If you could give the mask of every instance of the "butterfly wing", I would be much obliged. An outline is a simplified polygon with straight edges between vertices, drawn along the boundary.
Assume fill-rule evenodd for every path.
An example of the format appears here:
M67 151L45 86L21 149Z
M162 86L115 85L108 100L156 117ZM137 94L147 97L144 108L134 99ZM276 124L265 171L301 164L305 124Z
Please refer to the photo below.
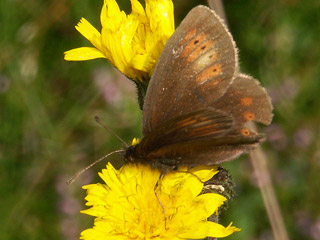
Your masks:
M245 123L251 121L255 121L266 125L270 124L273 116L272 111L273 109L270 98L264 88L260 86L260 83L252 77L244 74L237 74L233 82L228 89L224 95L211 105L214 108L222 110L233 117L235 121L235 129L240 130L244 128Z
M155 160L161 164L157 165L184 166L213 165L219 164L223 162L232 160L244 153L248 153L257 147L262 142L265 140L264 134L251 132L246 136L239 134L228 134L220 138L211 138L179 143L162 147L150 152L148 156L149 161L153 161Z
M155 162L159 165L169 165L173 166L182 165L190 166L195 165L212 165L235 158L241 154L252 150L261 142L264 140L264 135L247 130L246 134L237 130L232 117L222 111L211 108L207 108L202 110L196 111L185 115L179 116L167 121L148 134L135 149L135 154L140 159L149 163Z
M176 117L169 120L160 125L153 131L143 138L136 150L139 155L146 155L155 150L169 145L173 145L179 143L210 138L218 138L226 134L232 130L234 126L234 122L232 117L222 111L211 108L208 108L196 111L191 113Z
M166 45L156 67L145 98L143 113L143 132L145 137L136 148L136 155L148 161L154 162L159 165L211 165L234 159L241 154L251 151L264 140L264 135L250 130L245 127L246 123L253 120L265 124L270 124L272 117L272 107L270 99L265 91L256 80L251 77L238 73L237 64L237 52L231 36L215 13L206 7L200 6L192 10L177 29Z
M254 149L265 139L264 135L250 130L245 127L246 123L253 120L265 124L270 124L272 117L272 105L267 93L254 78L243 74L238 74L224 95L217 100L211 107L173 118L158 126L143 139L138 149L139 152L145 154L145 159L152 161L156 161L156 166L167 165L173 166L182 165L190 166L197 165L212 165L231 160Z
M266 125L270 124L272 117L272 105L269 96L263 87L261 87L258 81L251 77L243 74L237 74L232 83L224 95L212 104L215 109L220 110L234 119L234 125L231 131L218 138L209 138L190 142L180 143L173 145L160 148L153 152L151 157L158 158L164 155L166 159L170 159L173 163L179 159L183 159L182 163L189 166L202 164L207 165L217 164L225 161L229 161L244 153L250 152L260 144L265 138L264 134L257 133L246 128L245 124L250 121L255 121Z
M176 30L165 46L150 81L144 103L143 112L143 132L145 136L152 131L157 126L167 120L182 115L207 107L208 103L212 103L224 94L231 83L233 79L234 74L237 69L237 51L231 35L220 19L213 11L203 6L199 6L191 10Z

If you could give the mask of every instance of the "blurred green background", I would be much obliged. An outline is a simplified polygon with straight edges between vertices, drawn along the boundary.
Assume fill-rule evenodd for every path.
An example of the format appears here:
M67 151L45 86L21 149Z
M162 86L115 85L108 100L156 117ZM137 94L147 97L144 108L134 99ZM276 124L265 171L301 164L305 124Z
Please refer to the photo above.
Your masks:
M77 171L102 156L121 147L121 143L94 121L94 116L100 116L103 122L129 143L133 137L141 137L141 113L138 107L133 84L112 68L106 60L97 60L82 62L67 62L63 60L63 52L72 48L91 45L73 28L83 16L100 30L99 20L102 0L53 1L35 0L2 0L0 4L0 193L0 239L78 239L80 231L92 226L93 218L79 213L84 207L85 190L80 189L82 185L98 181L97 174L106 163L101 163L85 173L70 187L64 182ZM262 129L268 134L268 141L262 145L268 157L268 165L290 239L320 239L320 126L320 0L283 0L277 1L229 0L224 2L229 25L240 52L240 63L242 71L258 78L267 89L274 103L274 119L272 125ZM270 225L250 162L245 155L241 159L224 165L232 174L236 185L237 195L222 216L222 222L225 226L231 221L243 230L227 239L260 240L273 239ZM176 25L192 7L206 1L189 1L175 0ZM123 9L130 12L129 0L118 1ZM116 165L120 165L121 159L117 156L109 159Z

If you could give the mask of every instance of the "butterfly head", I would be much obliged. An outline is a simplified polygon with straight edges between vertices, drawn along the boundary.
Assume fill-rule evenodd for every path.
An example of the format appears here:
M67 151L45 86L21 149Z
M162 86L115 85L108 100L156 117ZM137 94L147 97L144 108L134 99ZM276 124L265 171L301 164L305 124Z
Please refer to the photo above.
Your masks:
M140 143L140 139L138 138L134 138L132 141L131 146L130 146L125 149L124 156L123 155L124 159L128 162L137 162L136 149L136 148L139 144Z
M138 145L131 145L133 146L129 146L128 149L127 147L124 153L124 159L128 162L136 162L135 154L136 146Z

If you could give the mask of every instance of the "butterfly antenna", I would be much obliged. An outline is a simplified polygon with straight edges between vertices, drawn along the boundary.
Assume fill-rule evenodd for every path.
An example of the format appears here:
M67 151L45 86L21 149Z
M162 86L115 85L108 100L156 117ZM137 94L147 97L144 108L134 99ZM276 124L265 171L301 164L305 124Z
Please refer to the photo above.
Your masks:
M69 185L73 183L76 179L86 171L104 159L115 153L121 153L126 151L124 150L117 150L112 152L111 152L97 160L86 167L78 172L69 179L67 180L67 184Z
M95 118L96 122L100 124L102 126L110 133L120 140L126 147L129 147L129 145L114 132L109 128L101 122L100 118L97 116L95 116Z

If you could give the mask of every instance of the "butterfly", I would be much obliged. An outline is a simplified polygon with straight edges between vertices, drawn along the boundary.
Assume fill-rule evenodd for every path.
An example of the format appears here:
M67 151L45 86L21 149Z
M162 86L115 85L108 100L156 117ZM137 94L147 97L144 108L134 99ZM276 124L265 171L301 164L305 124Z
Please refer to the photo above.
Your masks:
M246 127L247 122L254 121L267 125L271 123L272 117L272 105L268 94L258 81L247 75L240 73L238 67L238 52L232 37L220 18L211 10L204 6L198 6L190 11L166 44L156 66L148 87L143 107L143 138L139 144L127 148L124 155L125 159L129 162L136 162L150 165L163 171L174 170L181 166L214 165L231 160L254 149L265 140L265 135L251 130Z

